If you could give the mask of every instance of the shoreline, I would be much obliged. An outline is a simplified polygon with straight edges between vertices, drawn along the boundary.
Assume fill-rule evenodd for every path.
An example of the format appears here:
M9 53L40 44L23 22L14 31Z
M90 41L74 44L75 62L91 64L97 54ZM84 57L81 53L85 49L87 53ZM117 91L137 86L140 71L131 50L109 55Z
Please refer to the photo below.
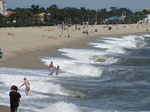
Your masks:
M43 47L39 48L33 47L30 49L25 50L22 52L20 52L22 49L15 51L15 55L9 56L8 57L5 61L4 59L2 66L1 64L0 67L4 67L19 68L41 68L46 69L49 67L45 65L40 61L40 57L43 56L47 57L48 56L54 56L54 54L61 53L57 50L63 48L70 48L79 49L77 48L86 49L92 49L92 46L91 46L86 43L90 42L95 41L98 39L102 39L102 37L106 37L104 38L111 37L121 36L132 35L137 35L149 33L145 31L145 28L143 29L139 31L135 30L137 31L132 30L134 31L127 32L121 31L116 33L111 31L109 31L102 33L98 33L87 35L89 36L82 34L81 38L79 38L81 35L81 34L76 36L78 37L76 40L74 39L71 40L71 38L63 38L64 40L59 43L53 43L53 45L47 45ZM77 31L77 33L81 33L81 31ZM121 28L117 29L120 30L120 29ZM117 31L116 28L115 30ZM108 32L110 33L107 33ZM68 41L69 40L71 41Z
M90 42L95 41L98 39L102 39L103 36L103 38L112 37L132 35L140 35L146 33L144 32L140 32L138 33L133 33L121 35L120 34L116 35L109 35L101 36L89 37L87 37L91 39L89 39L85 38L87 39L82 39L76 43L74 41L66 45L62 45L58 47L56 46L52 46L51 48L47 47L40 49L38 49L34 51L26 51L26 52L22 54L18 53L16 53L16 55L10 58L5 62L3 63L3 67L18 68L24 68L31 69L29 68L33 69L35 68L36 69L46 69L49 67L45 65L40 61L40 57L43 56L45 57L56 56L54 55L62 52L58 51L58 49L64 48L83 49L93 49L92 46L91 46L86 43ZM29 60L26 60L27 59Z

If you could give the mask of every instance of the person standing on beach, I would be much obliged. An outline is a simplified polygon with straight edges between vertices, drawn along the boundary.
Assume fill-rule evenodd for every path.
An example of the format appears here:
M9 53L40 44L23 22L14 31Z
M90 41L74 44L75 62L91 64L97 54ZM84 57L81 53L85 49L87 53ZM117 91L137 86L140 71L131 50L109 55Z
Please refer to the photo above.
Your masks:
M3 53L2 52L0 47L0 64L2 64Z
M18 91L18 87L14 85L12 85L11 88L11 90L9 94L10 98L10 111L13 112L18 112L18 109L21 96L19 92L16 91Z
M26 77L24 77L24 83L19 87L21 88L24 84L26 86L25 93L27 95L31 95L33 94L29 93L30 89L30 84Z
M55 68L54 64L53 66L53 62L52 60L49 66L49 71L52 72L48 75L53 75Z

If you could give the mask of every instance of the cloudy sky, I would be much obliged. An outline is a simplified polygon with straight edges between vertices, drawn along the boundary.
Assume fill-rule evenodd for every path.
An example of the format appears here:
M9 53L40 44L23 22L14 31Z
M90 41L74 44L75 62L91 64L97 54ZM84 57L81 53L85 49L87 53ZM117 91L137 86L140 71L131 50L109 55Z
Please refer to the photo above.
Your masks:
M143 10L145 8L149 8L150 6L150 0L5 0L7 4L7 8L11 8L14 9L18 7L21 8L30 8L32 4L37 5L39 5L41 7L47 8L52 5L54 4L58 6L58 8L72 7L76 8L85 7L87 9L101 9L106 8L108 10L111 8L109 7L125 8L129 9L133 11Z

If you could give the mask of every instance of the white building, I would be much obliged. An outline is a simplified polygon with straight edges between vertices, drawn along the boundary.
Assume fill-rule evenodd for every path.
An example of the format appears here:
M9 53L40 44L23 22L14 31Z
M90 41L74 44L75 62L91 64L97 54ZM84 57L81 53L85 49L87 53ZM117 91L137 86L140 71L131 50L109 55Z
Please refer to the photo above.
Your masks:
M150 23L150 14L148 14L146 19L145 17L143 20L144 23Z
M4 0L0 0L0 13L3 15L7 14L6 13L6 2Z
M142 19L144 20L139 20L138 23L150 23L150 14L146 15L146 18Z

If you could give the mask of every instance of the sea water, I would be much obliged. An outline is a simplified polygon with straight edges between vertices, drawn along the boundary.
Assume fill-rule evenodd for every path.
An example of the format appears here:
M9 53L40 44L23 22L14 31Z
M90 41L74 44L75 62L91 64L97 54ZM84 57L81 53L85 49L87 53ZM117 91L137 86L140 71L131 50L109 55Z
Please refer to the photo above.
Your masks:
M61 51L61 54L57 54L53 57L39 57L42 63L48 66L51 61L53 61L55 66L60 66L60 71L59 76L56 76L55 73L51 76L49 76L49 69L28 69L12 68L8 68L0 67L0 104L7 105L9 106L9 93L11 85L16 85L19 87L23 82L23 78L27 77L31 84L31 92L34 96L26 96L24 92L25 87L19 88L19 91L22 96L20 106L20 110L27 112L108 112L137 111L135 112L144 111L150 111L150 34L144 34L142 35L132 35L116 37L109 37L97 40L93 42L87 43L89 46L93 46L93 49L75 49L63 48L58 50Z

